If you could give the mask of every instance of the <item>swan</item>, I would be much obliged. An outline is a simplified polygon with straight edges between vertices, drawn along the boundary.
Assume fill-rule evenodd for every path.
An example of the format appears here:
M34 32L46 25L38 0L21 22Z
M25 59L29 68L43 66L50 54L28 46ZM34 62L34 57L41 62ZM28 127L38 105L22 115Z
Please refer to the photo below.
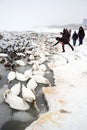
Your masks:
M56 64L53 60L53 62L51 62L47 64L50 70L53 71L54 68L56 68Z
M32 78L28 81L27 85L27 89L28 88L30 89L35 93L34 91L37 86L37 82Z
M48 60L48 56L47 58L42 52L40 55L39 64L41 64Z
M35 79L37 83L48 84L49 84L50 87L52 87L48 79L41 75L34 75L31 77Z
M25 100L26 98L26 101L30 102L34 102L32 101L36 99L36 98L34 94L30 89L26 88L24 84L22 84L22 95Z
M33 104L37 111L39 111L39 110L36 103L36 98L34 94L31 89L27 88L26 88L24 84L22 84L22 95L23 99L31 103L33 103Z
M12 91L8 89L4 91L3 95L6 103L8 103L11 108L18 110L24 110L22 111L27 110L30 108L26 101L20 97L12 94L11 92Z
M42 64L39 66L39 69L45 72L47 69L46 65Z
M16 76L15 71L11 71L8 73L7 80L8 78L8 83L9 83L13 80L14 80Z
M47 70L46 66L44 64L38 65L40 64L36 62L36 64L35 62L32 66L33 74L36 74L34 75L39 74L37 75L41 74L43 77L45 74L46 69Z
M20 82L11 87L11 89L10 89L12 94L15 95L19 95L21 87L21 86Z
M32 75L32 69L28 69L30 70L26 70L24 73L24 76L29 79Z
M44 76L45 74L45 72L41 70L34 70L33 73L33 75L40 75Z
M31 54L29 57L30 60L34 60L34 55Z
M25 75L16 71L16 79L20 81L27 81L28 79L29 78L25 77Z
M46 57L41 57L39 60L39 64L41 64L48 60L48 58Z
M16 52L17 56L21 56L25 57L25 54L23 53L17 53Z
M47 56L50 56L51 55L48 49L45 51L44 50L44 54Z
M17 60L15 61L18 65L22 66L25 66L27 64L22 60Z
M32 70L38 70L39 68L39 64L36 62L34 62L32 66Z
M2 53L0 53L0 57L8 57L8 54Z

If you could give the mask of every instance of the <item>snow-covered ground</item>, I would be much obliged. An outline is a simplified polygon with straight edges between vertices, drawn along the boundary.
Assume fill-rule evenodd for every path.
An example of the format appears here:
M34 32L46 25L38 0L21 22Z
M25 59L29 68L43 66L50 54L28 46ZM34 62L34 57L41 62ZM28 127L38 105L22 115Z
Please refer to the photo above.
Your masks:
M76 45L75 50L73 53L66 45L66 49L67 51L65 53L59 52L53 55L50 63L48 63L48 65L53 72L54 73L55 85L54 87L50 88L51 87L43 88L43 91L48 104L49 110L47 113L43 114L40 115L39 119L34 122L28 127L25 130L68 130L87 130L87 122L86 124L87 118L87 39L87 32L84 40L84 44L80 46Z

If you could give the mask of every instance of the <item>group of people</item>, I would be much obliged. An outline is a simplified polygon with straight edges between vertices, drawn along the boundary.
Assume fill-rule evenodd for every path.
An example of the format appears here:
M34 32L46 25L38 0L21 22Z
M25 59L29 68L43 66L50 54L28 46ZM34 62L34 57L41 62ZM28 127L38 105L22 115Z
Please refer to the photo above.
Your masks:
M85 33L83 27L81 27L83 26L79 27L79 30L77 34L75 30L72 36L73 43L73 46L70 44L71 32L71 30L65 29L63 29L63 32L59 33L63 36L61 37L56 37L57 43L56 42L53 46L57 45L59 43L63 44L62 45L62 49L63 51L61 52L65 52L65 44L69 45L73 52L74 50L74 48L72 47L76 45L77 38L78 40L79 38L79 45L82 45L83 44L83 40L85 36Z
M77 39L79 39L79 45L82 45L83 44L83 40L85 36L85 32L82 26L78 28L80 29L79 30L77 34L75 30L72 36L73 42L74 47L76 44Z

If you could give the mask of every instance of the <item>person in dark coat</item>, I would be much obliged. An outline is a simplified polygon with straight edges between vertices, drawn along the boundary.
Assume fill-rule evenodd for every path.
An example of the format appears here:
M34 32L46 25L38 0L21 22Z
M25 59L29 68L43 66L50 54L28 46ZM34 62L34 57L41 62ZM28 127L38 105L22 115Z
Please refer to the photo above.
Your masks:
M76 32L75 30L72 36L73 44L74 47L76 44L76 42L78 38L78 34Z
M63 51L61 52L65 52L65 44L69 45L73 52L74 50L73 46L69 43L70 37L70 35L67 29L64 29L62 33L61 31L62 37L56 37L56 40L59 41L52 46L54 46L58 44L59 43L63 44L62 45L62 47Z
M83 44L83 40L85 36L85 33L83 27L81 27L83 26L79 27L78 35L79 41L79 45L82 45Z

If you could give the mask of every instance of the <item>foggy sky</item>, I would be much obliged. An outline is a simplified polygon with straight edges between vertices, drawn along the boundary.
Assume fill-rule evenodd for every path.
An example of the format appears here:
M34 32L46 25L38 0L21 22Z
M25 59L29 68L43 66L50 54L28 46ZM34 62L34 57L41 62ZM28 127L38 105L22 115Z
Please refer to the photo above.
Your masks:
M77 24L82 23L83 19L86 18L87 18L87 0L0 0L0 31L1 29L8 30L27 30L31 27L39 26L52 25L60 25L64 24L79 23Z

